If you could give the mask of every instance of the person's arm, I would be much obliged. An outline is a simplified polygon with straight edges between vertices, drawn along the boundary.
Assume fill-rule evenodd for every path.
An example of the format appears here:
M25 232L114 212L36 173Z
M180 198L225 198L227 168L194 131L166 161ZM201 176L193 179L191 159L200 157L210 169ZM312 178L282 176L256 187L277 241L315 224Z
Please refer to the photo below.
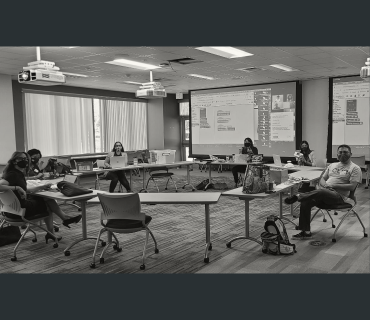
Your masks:
M109 153L105 160L104 165L106 167L110 167L110 160Z
M40 191L49 189L52 184L48 183L50 184L45 184L38 186L29 186L27 189L28 192L31 193L35 193Z
M26 197L26 191L21 188L22 187L14 186L9 186L9 182L7 180L3 179L1 179L0 182L0 192L4 192L9 190L16 191L18 192L21 197L21 198L25 199Z
M34 176L30 176L26 177L26 180L37 180L43 178L44 174L40 172L40 173Z
M258 153L258 151L257 147L253 147L253 149L252 150L255 155L259 154Z
M319 186L321 186L325 188L327 187L326 181L328 180L329 176L329 166L325 171L321 178L319 182Z
M347 191L353 191L360 182L361 184L362 177L362 173L360 168L358 166L356 169L356 167L352 170L351 175L349 181L349 183L343 184L331 184L328 186L336 190Z
M315 154L312 150L310 156L311 161L311 165L315 167L316 165L316 159Z

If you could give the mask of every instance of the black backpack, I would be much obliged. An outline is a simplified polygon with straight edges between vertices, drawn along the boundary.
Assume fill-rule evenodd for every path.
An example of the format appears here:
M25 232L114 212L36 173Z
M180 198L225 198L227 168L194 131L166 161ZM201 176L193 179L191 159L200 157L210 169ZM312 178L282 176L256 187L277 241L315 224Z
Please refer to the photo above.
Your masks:
M273 215L267 217L267 221L265 223L264 228L266 231L261 234L262 244L263 242L262 248L262 252L267 254L268 253L275 255L283 254L284 255L291 255L297 252L295 244L290 243L288 235L284 224L281 219Z

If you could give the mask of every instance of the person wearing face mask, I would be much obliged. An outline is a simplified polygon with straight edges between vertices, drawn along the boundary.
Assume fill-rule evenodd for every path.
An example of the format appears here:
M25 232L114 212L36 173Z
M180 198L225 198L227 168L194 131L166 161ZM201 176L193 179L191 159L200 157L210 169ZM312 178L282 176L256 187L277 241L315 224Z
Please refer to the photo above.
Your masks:
M242 149L242 154L250 154L251 156L254 155L258 154L258 150L253 144L253 142L249 137L244 140L244 145ZM238 186L238 173L245 173L246 167L246 165L237 165L232 168L232 172L234 179L235 184L235 188L239 187Z
M62 224L70 229L69 225L73 223L78 223L83 216L79 215L72 217L65 214L60 208L56 201L52 199L48 199L37 197L32 197L29 193L35 192L50 188L51 184L46 184L34 187L27 186L27 181L24 185L24 181L29 180L29 174L33 165L29 153L15 152L4 169L2 180L0 182L2 186L6 185L17 188L17 193L15 192L16 196L23 193L24 199L17 197L21 202L21 206L27 209L26 211L26 215L32 215L37 208L41 210L45 209L45 204L48 211L57 215L62 220ZM40 150L37 150L39 155L41 156Z
M123 170L118 170L116 171L112 171L108 172L105 178L112 181L111 182L109 188L109 193L113 193L115 189L118 182L118 181L124 186L128 193L132 193L131 188ZM112 152L107 156L104 163L105 167L110 168L110 157L113 156L123 156L124 149L122 143L117 141L112 149Z
M307 141L302 141L300 147L300 153L303 154L299 157L298 162L298 164L305 166L316 166L315 161L316 163L316 160L315 155L313 150L311 150Z
M311 209L319 203L330 205L335 205L342 204L345 202L351 203L353 201L348 198L350 191L353 191L362 180L362 173L360 167L351 161L351 155L352 155L350 146L343 144L338 147L337 154L338 162L330 164L323 175L321 181L319 181L319 188L307 193L298 194L290 198L285 199L285 204L291 204L297 201L301 202L299 222L299 229L302 230L299 234L293 235L292 239L308 239L313 238L310 229Z
M34 180L43 178L44 175L40 169L38 165L38 163L40 159L42 156L40 150L36 149L32 149L28 151L27 152L31 159L30 168L28 175L27 180Z

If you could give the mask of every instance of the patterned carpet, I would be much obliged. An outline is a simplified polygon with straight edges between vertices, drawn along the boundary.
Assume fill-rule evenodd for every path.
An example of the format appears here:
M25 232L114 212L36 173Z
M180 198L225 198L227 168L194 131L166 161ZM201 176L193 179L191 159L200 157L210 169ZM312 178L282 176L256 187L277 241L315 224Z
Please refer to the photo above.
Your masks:
M14 245L9 245L0 248L0 273L194 273L204 266L203 258L205 246L204 205L143 205L142 209L147 215L151 215L153 219L149 226L156 238L160 253L155 255L153 243L149 237L147 251L146 270L142 271L139 269L144 241L144 232L122 235L117 235L123 249L121 253L117 253L110 247L105 255L105 263L100 265L98 256L96 269L89 269L95 241L91 240L80 243L73 247L70 256L65 257L63 251L69 243L79 238L81 234L81 225L72 225L71 229L66 229L63 225L57 235L64 236L58 249L53 249L51 242L47 245L43 242L44 232L38 232L38 243L31 243L31 235L27 236L18 250L18 262L10 262ZM226 242L235 236L244 235L244 202L236 198L226 197L221 197L218 205L210 205L211 217L211 240L214 248L210 253L210 262L220 259L227 253ZM254 200L250 202L250 230L251 236L259 236L262 231L266 216L273 214L278 214L279 203L278 196L275 195L267 199L262 200ZM100 205L87 205L87 211L88 221L87 228L89 237L96 237L100 228ZM186 182L186 176L173 176L180 192L191 192L191 187L181 188ZM142 188L142 177L133 176L132 189L137 192ZM215 182L226 182L229 188L233 188L234 183L231 177L214 178ZM74 215L78 212L71 206L65 205L61 207L66 213ZM192 176L191 181L194 187L205 178ZM233 248L241 248L246 245L247 241L240 241L233 244ZM101 181L101 190L108 190L109 181ZM158 183L160 190L164 193L165 180ZM150 183L148 192L156 192L154 184ZM173 186L169 184L169 188L166 192L174 192ZM289 207L284 205L284 212L289 213ZM210 189L205 192L214 192L219 190Z

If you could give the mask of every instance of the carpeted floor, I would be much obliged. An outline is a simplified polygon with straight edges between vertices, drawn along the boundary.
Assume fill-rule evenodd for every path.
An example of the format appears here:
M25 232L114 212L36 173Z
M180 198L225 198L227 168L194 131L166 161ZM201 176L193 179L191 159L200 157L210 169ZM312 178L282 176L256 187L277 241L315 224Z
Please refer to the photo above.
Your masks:
M122 235L117 235L123 250L118 254L110 247L105 256L105 263L100 265L97 258L97 269L89 269L95 241L91 240L80 243L73 247L70 256L64 256L63 251L69 243L79 238L81 234L81 224L73 225L70 230L62 226L57 235L64 236L58 249L54 249L51 243L45 244L43 231L38 233L38 243L32 243L30 233L20 246L17 253L18 262L10 262L14 245L9 245L0 248L0 273L194 273L204 267L203 257L205 248L204 205L143 205L141 210L154 218L149 226L156 238L160 254L154 254L153 242L149 239L145 272L139 269L144 241L144 232ZM221 197L218 205L210 205L211 217L211 240L214 248L210 253L210 262L219 260L227 253L226 242L235 236L244 235L244 202L236 198L226 197ZM279 203L278 196L275 195L267 199L250 201L250 231L252 236L259 236L262 230L266 216L273 214L278 214ZM93 237L97 236L100 226L99 218L101 209L100 205L87 205L87 226L88 236ZM174 179L179 187L179 192L191 192L190 187L182 188L186 181L186 176L176 175ZM137 192L142 188L142 177L133 176L132 189ZM213 178L215 182L226 182L233 189L234 183L231 177L224 176ZM63 209L68 214L77 214L76 208L64 204ZM204 177L191 176L191 182L195 186L202 181ZM109 181L101 181L101 190L108 190ZM232 246L236 248L245 246L247 242L241 241ZM148 188L149 192L156 192L154 184L150 183ZM159 183L160 191L164 192L165 180ZM173 186L169 183L169 188L166 192L174 192ZM284 212L289 213L289 207L284 205ZM211 189L205 192L219 191Z

